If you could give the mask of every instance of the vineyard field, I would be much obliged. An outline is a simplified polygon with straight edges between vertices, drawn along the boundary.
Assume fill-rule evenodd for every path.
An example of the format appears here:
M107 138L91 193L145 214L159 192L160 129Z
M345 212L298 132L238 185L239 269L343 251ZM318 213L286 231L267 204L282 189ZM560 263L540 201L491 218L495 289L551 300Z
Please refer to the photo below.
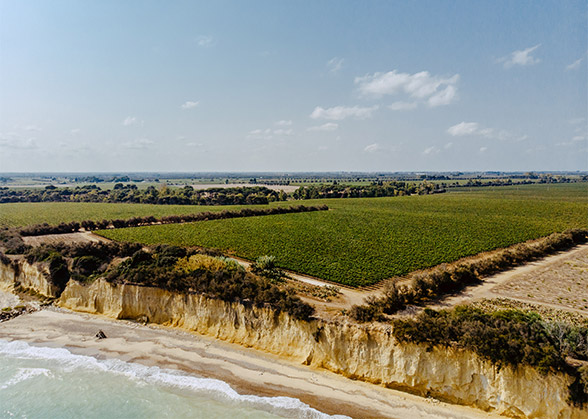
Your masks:
M243 208L266 208L270 206L290 206L293 202L281 202L268 205L257 205L253 206L247 205L215 206L185 205L164 205L121 203L90 203L68 202L51 202L49 203L8 203L0 204L0 226L19 227L36 224L47 223L52 225L66 222L89 220L99 221L105 219L125 219L142 216L154 216L158 218L163 216L185 214L192 214L209 211L236 210ZM305 204L301 201L294 204Z
M386 198L336 199L302 201L306 205L328 204L330 211L211 221L177 225L166 225L102 231L103 236L116 240L135 241L147 244L165 243L188 246L195 245L220 249L245 258L254 259L262 255L273 255L281 267L348 285L359 286L369 285L384 279L497 248L536 238L571 228L588 227L588 183L579 184L531 185L513 187L481 188L443 194Z

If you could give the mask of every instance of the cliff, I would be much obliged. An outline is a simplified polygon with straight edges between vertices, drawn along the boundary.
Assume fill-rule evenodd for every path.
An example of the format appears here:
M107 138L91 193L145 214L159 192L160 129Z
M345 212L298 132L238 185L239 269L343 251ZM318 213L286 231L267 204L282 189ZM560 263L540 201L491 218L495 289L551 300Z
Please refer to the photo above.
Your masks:
M44 297L51 298L55 298L59 296L59 288L51 283L48 279L48 270L46 266L36 265L32 265L23 260L16 262L18 267L15 272L14 267L0 263L0 288L10 291L15 288L19 288L23 291L29 291Z
M345 321L339 322L316 320L305 322L294 319L285 313L276 314L273 310L226 302L197 295L176 294L161 289L131 285L115 285L100 279L87 286L71 280L55 304L68 309L120 319L137 319L163 325L177 327L219 339L279 355L294 361L330 370L345 376L437 398L450 402L468 405L514 417L578 418L587 417L588 412L568 405L568 387L573 378L562 373L541 374L531 367L498 367L470 352L437 347L429 350L424 346L398 343L392 335L390 326L380 324L365 326ZM3 268L0 281L10 281L10 276ZM19 276L25 275L24 270L13 279L22 282Z

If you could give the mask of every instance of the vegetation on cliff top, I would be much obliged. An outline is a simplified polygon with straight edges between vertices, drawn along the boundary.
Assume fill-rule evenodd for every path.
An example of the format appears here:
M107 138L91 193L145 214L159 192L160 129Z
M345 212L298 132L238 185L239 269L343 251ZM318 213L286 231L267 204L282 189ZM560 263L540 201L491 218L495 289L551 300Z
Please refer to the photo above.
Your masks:
M574 326L562 323L544 322L538 314L525 312L518 310L501 310L493 312L487 312L479 308L468 306L458 306L453 309L436 311L427 308L415 318L397 318L393 320L393 336L401 342L409 342L429 345L431 347L438 345L461 348L472 351L498 365L509 365L515 368L519 365L530 365L545 373L551 369L569 372L577 378L570 387L570 397L573 402L584 403L588 401L588 375L585 367L575 368L565 361L567 357L582 361L588 361L588 322L582 325Z
M61 244L43 245L29 249L25 256L26 262L47 264L50 272L49 281L55 285L62 291L70 278L81 282L88 283L103 276L108 282L151 286L175 292L200 294L230 302L239 302L246 305L250 304L261 307L268 306L277 312L283 311L300 320L307 320L314 314L314 309L298 298L292 290L278 288L272 280L266 279L248 272L235 262L226 258L207 255L198 250L166 245L155 246L146 251L139 244L89 242L73 245Z

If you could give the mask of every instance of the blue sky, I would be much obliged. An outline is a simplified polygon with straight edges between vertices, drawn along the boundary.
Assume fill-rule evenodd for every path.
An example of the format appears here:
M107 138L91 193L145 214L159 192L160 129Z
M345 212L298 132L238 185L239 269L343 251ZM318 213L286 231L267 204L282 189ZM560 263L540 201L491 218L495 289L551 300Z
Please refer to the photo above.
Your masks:
M585 1L213 1L0 1L0 171L331 171L588 170L587 7Z

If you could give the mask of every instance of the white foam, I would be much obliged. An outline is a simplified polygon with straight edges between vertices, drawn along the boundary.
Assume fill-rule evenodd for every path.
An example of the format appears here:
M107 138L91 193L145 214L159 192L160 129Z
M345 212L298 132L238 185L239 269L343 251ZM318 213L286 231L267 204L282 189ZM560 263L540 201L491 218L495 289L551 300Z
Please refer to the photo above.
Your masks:
M19 368L16 374L9 380L5 384L0 387L0 389L5 389L9 387L31 378L41 375L48 377L52 377L52 374L50 370L43 368Z
M164 369L157 367L150 367L135 363L130 363L115 359L99 360L92 357L73 354L64 348L53 348L33 346L21 341L8 342L0 339L0 355L8 358L52 360L53 364L67 370L81 369L90 370L97 370L122 375L138 383L165 386L185 390L226 403L257 409L281 416L301 418L326 418L333 417L312 408L298 399L287 397L266 397L239 394L226 383L220 380L198 377L173 370ZM13 385L19 382L42 374L47 376L50 371L40 368L29 368L18 372L5 386ZM341 418L345 416L334 416Z

